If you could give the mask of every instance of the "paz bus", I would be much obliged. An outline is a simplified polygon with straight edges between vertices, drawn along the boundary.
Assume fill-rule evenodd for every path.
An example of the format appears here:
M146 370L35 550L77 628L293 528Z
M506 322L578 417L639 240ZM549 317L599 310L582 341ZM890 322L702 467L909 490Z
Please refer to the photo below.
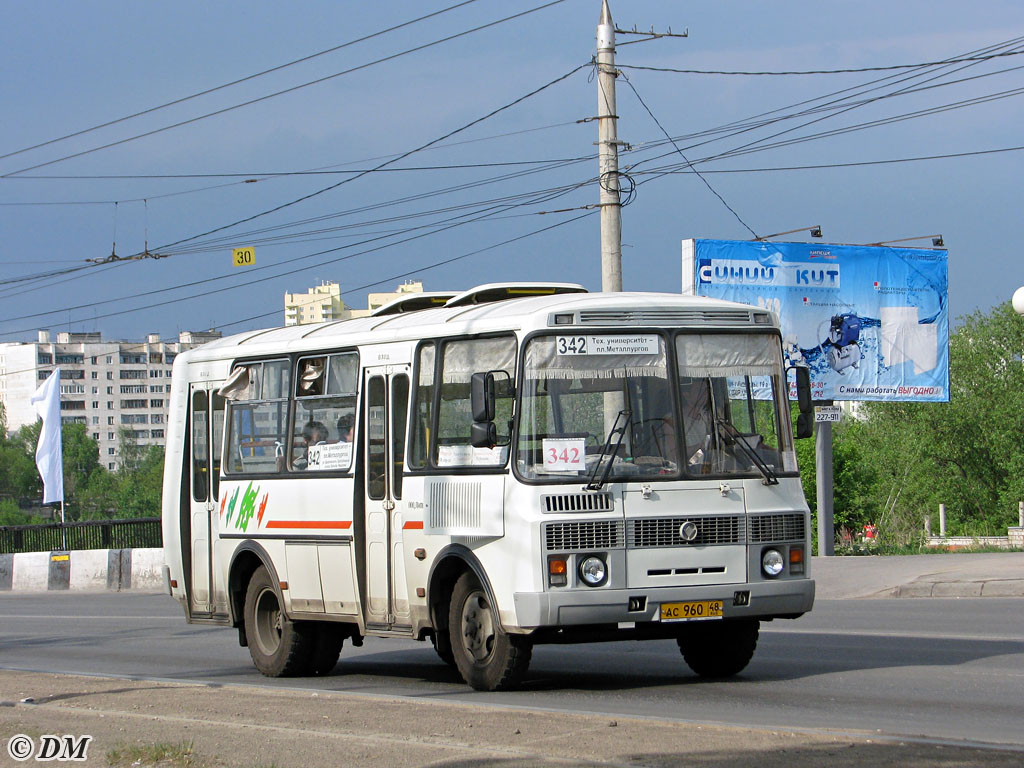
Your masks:
M699 297L651 293L589 293L578 284L487 284L459 294L412 294L361 318L240 333L180 354L174 363L163 495L166 589L182 604L188 623L233 626L259 671L268 676L325 675L336 666L345 639L359 647L367 636L430 640L439 657L479 691L511 688L522 681L538 643L674 639L686 664L699 676L726 678L744 669L755 651L761 621L797 618L812 608L815 587L809 571L809 514L797 470L780 331L776 317L764 309ZM810 394L806 371L797 371L801 437L809 425Z

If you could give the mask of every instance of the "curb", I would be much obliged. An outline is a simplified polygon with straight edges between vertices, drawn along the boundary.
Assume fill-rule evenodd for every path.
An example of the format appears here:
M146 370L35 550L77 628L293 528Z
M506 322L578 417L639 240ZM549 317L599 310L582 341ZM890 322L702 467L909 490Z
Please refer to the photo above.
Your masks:
M904 598L937 597L947 598L966 597L1016 597L1024 595L1024 579L986 579L984 580L958 581L917 581L897 587L892 592L892 596Z
M126 591L130 590L157 591L163 588L162 570L164 561L163 548L139 548L135 549L109 549L0 554L0 592L81 591Z

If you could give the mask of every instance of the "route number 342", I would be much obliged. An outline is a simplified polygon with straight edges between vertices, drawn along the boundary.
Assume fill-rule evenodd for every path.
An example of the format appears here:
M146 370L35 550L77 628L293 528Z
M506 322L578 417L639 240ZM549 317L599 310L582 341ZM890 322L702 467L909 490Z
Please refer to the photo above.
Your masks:
M577 354L584 355L588 354L587 343L587 336L559 336L557 339L557 354L562 355L566 355Z

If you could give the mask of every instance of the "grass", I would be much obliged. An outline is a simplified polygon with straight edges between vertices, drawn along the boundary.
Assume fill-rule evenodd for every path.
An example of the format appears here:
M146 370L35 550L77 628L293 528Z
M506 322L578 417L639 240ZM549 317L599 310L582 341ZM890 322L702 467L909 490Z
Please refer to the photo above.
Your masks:
M199 761L194 752L192 742L181 742L176 744L166 743L159 743L148 745L127 744L117 746L106 753L106 758L109 766L116 768L122 767L129 768L205 768L206 763Z

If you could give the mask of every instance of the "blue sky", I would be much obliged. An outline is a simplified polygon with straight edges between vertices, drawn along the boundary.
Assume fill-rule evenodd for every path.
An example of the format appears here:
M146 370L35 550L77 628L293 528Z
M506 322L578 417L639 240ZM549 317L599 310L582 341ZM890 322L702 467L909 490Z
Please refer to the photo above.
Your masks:
M223 114L32 170L24 169L158 129L389 56L543 4L479 0L436 17L253 80L124 122L0 160L0 340L35 338L35 329L102 331L107 339L216 327L229 332L280 324L284 291L301 291L321 280L339 281L348 304L363 308L367 291L390 290L403 279L421 279L428 289L461 289L496 280L560 280L600 288L599 224L582 206L597 202L595 138L596 93L589 67L435 146L394 163L389 172L268 177L271 172L368 169L462 127L591 61L599 0L569 0L508 22ZM1012 151L928 161L782 171L770 168L858 163L1021 147L1024 59L1024 6L1017 2L660 2L611 0L613 17L620 28L689 30L689 37L619 46L617 62L658 120L693 162L747 145L758 151L696 164L704 177L758 235L821 224L826 242L863 243L941 233L950 251L950 311L954 317L1006 301L1024 280L1024 261L1016 252L1024 152ZM122 117L345 43L458 2L71 2L23 3L5 0L0 38L0 156ZM693 173L650 174L682 162L622 77L618 87L619 136L632 147L620 159L638 185L636 198L623 212L623 280L626 290L679 290L682 238L749 239L749 231ZM943 60L1002 45L1000 58L945 67L869 95L914 86L918 91L732 135L689 136L766 113L792 114L793 105L909 71L765 77L667 73L629 67L745 71L853 69ZM1006 93L986 103L769 149L764 144ZM114 241L121 257L148 249L172 255L49 275L109 255ZM316 197L211 235L171 245L298 199L346 179L353 179ZM232 268L230 247L254 244L258 271ZM206 178L39 178L240 173ZM439 232L457 216L480 219Z

